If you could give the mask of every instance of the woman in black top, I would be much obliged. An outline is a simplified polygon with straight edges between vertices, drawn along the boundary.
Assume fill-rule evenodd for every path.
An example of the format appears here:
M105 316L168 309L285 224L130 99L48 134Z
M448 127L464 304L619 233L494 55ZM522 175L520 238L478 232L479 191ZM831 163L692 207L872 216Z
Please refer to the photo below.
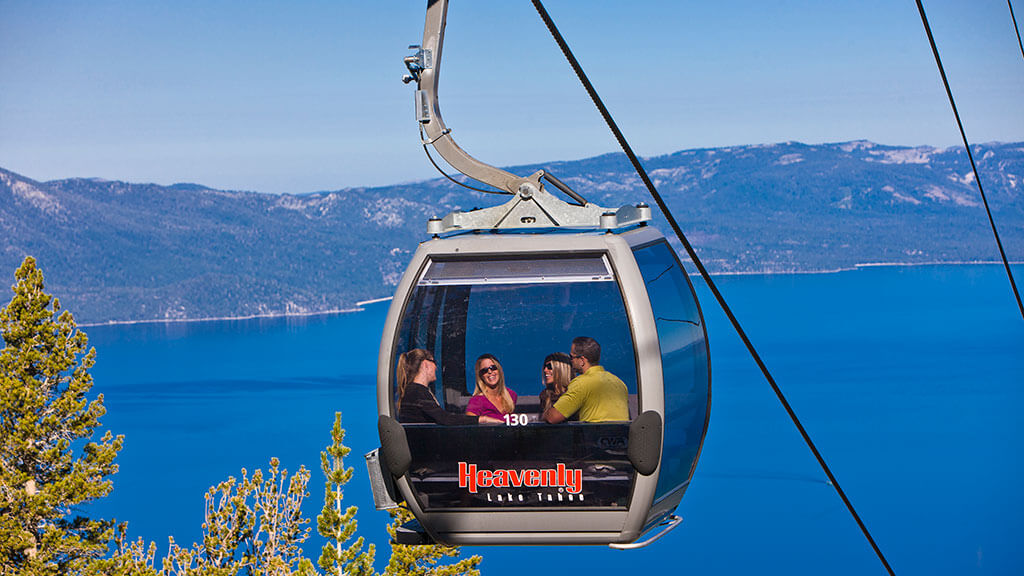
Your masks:
M398 392L398 420L403 423L434 423L446 425L488 423L501 423L500 420L484 416L474 416L448 412L441 407L430 389L430 384L436 380L436 365L432 353L423 349L413 349L399 356L397 367L396 380Z

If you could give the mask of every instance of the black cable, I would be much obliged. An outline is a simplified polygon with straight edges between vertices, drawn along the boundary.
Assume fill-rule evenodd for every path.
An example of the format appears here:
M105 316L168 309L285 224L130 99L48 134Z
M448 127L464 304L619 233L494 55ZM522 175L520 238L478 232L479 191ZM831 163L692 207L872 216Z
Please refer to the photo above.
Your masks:
M1011 1L1007 0L1007 2L1017 37L1020 50L1021 50L1022 58L1024 58L1024 43L1022 43L1019 28L1016 21L1013 10Z
M1024 319L1024 307L1002 244L985 194L983 190L980 178L962 122L946 75L921 0L916 0L917 6L938 68L950 103L973 171L978 189L983 201L988 218L1013 292L1022 317Z
M765 365L719 291L691 245L681 230L634 153L614 121L568 46L545 9L540 0L531 0L547 27L614 135L620 146L626 154L693 262L750 353L803 438L889 574L894 576L894 572L847 497Z
M432 143L423 141L422 144L423 148L428 159L438 172L439 172L446 178L455 184L471 190L489 194L510 195L513 193L512 192L497 190L489 190L470 186L455 179L444 171L434 160L427 147L427 146ZM421 141L422 139L422 127L421 129Z

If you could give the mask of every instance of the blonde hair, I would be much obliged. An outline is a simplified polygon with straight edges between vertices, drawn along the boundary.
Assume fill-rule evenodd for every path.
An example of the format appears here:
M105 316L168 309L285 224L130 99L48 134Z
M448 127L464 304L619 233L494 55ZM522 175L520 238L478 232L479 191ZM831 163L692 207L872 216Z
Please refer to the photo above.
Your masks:
M556 395L560 395L565 393L571 380L571 364L570 357L564 353L550 353L545 359L544 363L552 362L552 372L554 377L553 390Z
M409 383L413 381L419 370L421 365L424 360L434 361L434 357L432 353L424 349L418 348L409 351L400 355L397 362L396 373L396 380L397 394L396 409L400 410L403 397Z
M476 361L474 371L476 387L473 396L483 395L485 386L480 375L482 361L486 359L492 361L498 370L498 389L500 393L501 403L501 411L504 413L512 413L516 407L505 385L503 368L497 358L491 354L482 354Z
M552 363L553 386L549 389L543 381L543 363L542 366L542 383L545 387L540 394L541 405L540 412L542 414L553 405L556 399L566 392L572 375L571 370L571 358L565 353L558 352L550 354L544 359L544 364Z

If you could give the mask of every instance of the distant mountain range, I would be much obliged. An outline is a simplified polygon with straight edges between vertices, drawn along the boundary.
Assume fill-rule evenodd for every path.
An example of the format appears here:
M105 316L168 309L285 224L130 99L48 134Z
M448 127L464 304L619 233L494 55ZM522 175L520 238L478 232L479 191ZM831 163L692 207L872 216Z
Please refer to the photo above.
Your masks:
M426 219L453 211L500 204L504 198L466 190L442 178L412 184L289 195L217 190L194 184L163 186L94 179L73 179L39 182L0 168L0 272L9 276L27 254L37 258L51 289L80 322L182 319L304 313L352 308L358 301L389 295L417 244L425 238ZM779 272L832 270L862 263L995 261L999 258L966 155L962 148L900 147L858 142L816 145L796 143L689 150L644 159L644 165L711 272ZM1024 260L1024 143L988 143L974 148L982 181L1011 260ZM508 168L521 175L544 167L591 201L608 207L651 200L623 154L610 154L588 159ZM669 232L659 214L656 225Z

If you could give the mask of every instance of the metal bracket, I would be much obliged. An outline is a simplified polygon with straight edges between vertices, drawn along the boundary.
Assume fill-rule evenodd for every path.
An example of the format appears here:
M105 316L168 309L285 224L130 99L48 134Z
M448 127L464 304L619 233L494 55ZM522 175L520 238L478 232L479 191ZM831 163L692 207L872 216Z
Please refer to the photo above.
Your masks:
M415 108L416 120L421 124L426 124L430 122L432 118L430 110L429 94L424 90L416 90L414 94L415 102ZM432 139L430 143L431 144L441 137L450 133L450 129L445 129L442 134Z
M410 45L409 48L417 50L414 54L405 58L404 62L410 74L403 76L403 83L407 84L413 81L420 82L421 73L425 70L433 68L433 62L432 51L428 49L424 49L419 45Z
M529 177L530 182L522 184L517 194L510 200L502 205L465 212L457 210L440 219L428 220L427 233L433 235L456 232L540 228L564 228L613 230L643 224L651 220L651 208L645 204L623 206L617 209L611 209L589 203L582 206L566 203L532 183L539 179L541 171Z

